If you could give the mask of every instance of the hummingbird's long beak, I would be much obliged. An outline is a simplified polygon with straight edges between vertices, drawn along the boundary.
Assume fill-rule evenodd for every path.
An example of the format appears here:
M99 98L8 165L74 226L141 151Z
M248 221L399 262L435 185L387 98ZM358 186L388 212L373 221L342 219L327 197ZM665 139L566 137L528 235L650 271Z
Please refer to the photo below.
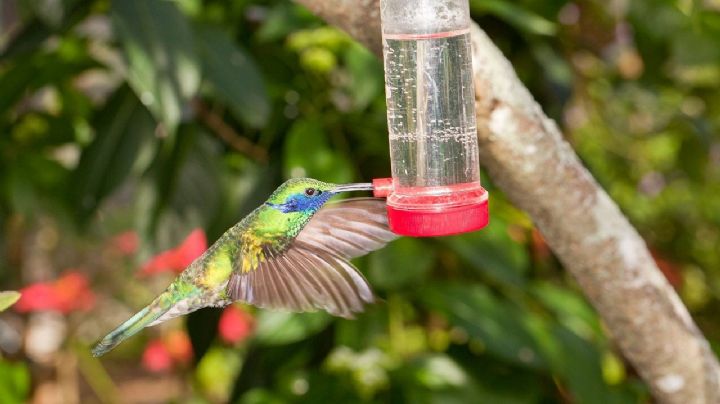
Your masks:
M332 190L333 193L345 192L354 191L373 191L373 183L352 183L350 184L345 184L339 185Z

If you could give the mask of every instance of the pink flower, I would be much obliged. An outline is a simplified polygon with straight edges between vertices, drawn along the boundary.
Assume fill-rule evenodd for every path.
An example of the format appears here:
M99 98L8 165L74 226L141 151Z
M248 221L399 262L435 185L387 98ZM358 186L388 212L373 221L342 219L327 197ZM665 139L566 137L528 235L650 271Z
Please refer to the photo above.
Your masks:
M128 231L121 233L112 238L111 245L119 252L123 255L129 256L134 254L137 252L140 242L138 234L134 231Z
M76 271L69 271L53 282L34 283L20 290L21 297L14 307L15 310L22 313L38 311L58 311L65 314L75 311L81 310L85 311L91 309L95 302L95 296L89 287L89 283L85 275Z
M231 305L224 310L221 316L218 326L218 331L221 339L228 344L235 344L247 338L252 333L254 326L254 321L252 316L248 313L235 305Z
M142 363L143 367L152 372L163 372L171 369L173 362L171 354L161 339L155 339L148 344L143 353L142 358Z
M196 229L190 233L186 239L177 247L163 252L151 258L148 262L144 264L139 273L141 275L148 275L167 271L180 273L207 249L207 242L205 234L202 229Z

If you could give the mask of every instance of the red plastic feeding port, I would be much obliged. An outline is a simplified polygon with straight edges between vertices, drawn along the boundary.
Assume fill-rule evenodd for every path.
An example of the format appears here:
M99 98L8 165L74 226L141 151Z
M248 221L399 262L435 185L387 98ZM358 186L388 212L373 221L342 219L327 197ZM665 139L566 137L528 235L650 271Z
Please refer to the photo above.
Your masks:
M393 189L393 183L392 178L381 178L377 179L373 179L372 183L373 185L373 192L374 196L379 198L388 197L392 193Z
M401 235L417 237L446 236L479 230L487 225L489 220L487 191L476 183L437 187L407 187L393 189L391 179L382 179L373 181L375 187L374 194L378 197L387 196L387 208L389 225L392 231Z

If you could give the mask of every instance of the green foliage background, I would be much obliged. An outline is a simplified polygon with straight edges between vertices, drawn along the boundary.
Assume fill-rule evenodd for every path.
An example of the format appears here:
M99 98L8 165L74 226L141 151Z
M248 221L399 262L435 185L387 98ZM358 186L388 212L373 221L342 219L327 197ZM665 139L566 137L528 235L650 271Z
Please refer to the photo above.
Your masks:
M287 1L139 0L6 1L0 7L0 148L0 291L55 277L66 267L79 267L90 276L99 301L95 310L66 317L70 331L61 351L78 359L82 400L112 402L122 396L126 377L159 378L140 369L141 348L158 329L147 330L98 363L88 356L86 346L152 297L169 279L140 280L133 275L139 264L156 252L177 244L195 227L204 227L211 241L260 203L277 185L290 176L310 176L333 182L367 180L389 174L382 67L373 55L302 8ZM220 344L215 334L218 313L208 309L191 315L186 322L195 350L195 363L161 377L179 379L183 388L171 399L181 402L385 402L632 403L648 401L648 390L618 353L593 309L550 253L527 216L510 205L487 177L482 180L492 195L492 225L478 233L438 239L403 239L357 262L383 300L352 322L323 315L256 312L257 330L249 342L233 347ZM556 119L587 166L636 225L714 347L720 340L720 323L717 318L720 272L720 14L718 1L539 1L471 0L473 16L503 50L547 113ZM5 352L0 362L0 396L27 399L47 374L22 352ZM105 243L114 235L132 228L143 240L137 257L120 260L107 258ZM11 312L3 312L4 325L28 320Z

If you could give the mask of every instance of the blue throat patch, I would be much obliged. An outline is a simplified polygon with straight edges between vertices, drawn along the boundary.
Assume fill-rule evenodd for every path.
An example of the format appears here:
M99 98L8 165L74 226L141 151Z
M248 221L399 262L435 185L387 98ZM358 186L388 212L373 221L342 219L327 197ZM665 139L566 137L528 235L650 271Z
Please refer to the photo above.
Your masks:
M284 213L299 212L308 212L306 213L314 212L320 209L335 193L327 191L320 195L309 197L303 194L296 194L289 196L285 202L280 204L274 204L266 201L266 205Z

